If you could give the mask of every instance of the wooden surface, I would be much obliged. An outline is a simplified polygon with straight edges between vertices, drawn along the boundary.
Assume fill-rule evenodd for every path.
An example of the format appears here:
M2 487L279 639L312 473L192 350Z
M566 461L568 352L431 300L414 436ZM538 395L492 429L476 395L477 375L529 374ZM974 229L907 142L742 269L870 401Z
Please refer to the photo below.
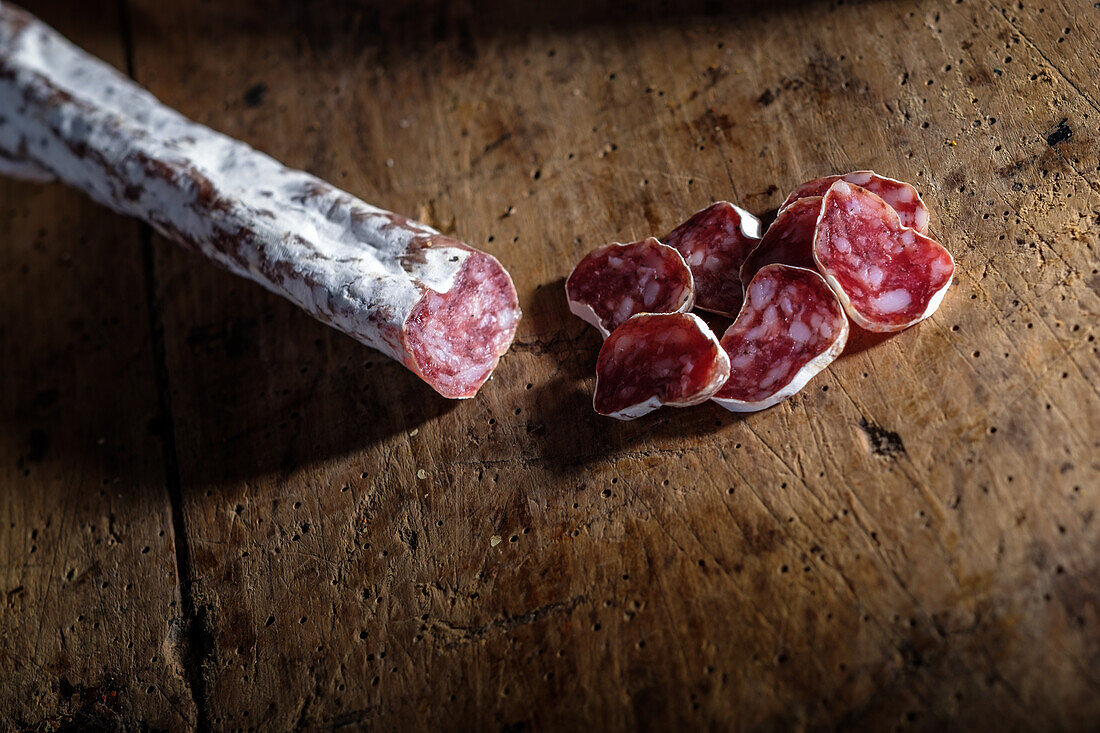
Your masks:
M1100 710L1100 368L1095 340L1100 308L1100 10L1091 2L775 2L717 11L709 4L579 2L516 10L506 1L313 3L126 0L105 10L59 0L27 7L185 113L376 203L419 217L497 255L513 274L525 315L514 347L477 399L456 404L439 399L401 367L62 187L0 182L0 481L0 727L43 729L579 729L1094 729ZM730 199L766 217L802 179L865 166L917 183L933 211L933 231L957 256L957 282L933 319L886 341L859 343L797 397L769 411L740 418L714 406L662 411L627 425L598 417L589 408L598 335L566 311L562 280L582 253L603 242L659 235L713 199Z

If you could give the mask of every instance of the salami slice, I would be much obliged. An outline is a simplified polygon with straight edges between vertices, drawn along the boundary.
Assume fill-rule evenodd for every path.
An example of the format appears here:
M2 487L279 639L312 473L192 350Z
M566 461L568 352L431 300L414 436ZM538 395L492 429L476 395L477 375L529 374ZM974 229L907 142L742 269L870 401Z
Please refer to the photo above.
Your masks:
M511 343L520 314L517 295L509 275L495 258L421 224L368 204L306 173L289 169L244 144L194 122L167 107L115 69L76 48L49 27L6 2L0 5L0 155L25 176L56 177L118 212L142 218L163 235L286 298L324 322L401 362L447 398L473 397Z
M696 292L696 307L732 318L737 313L743 300L743 287L739 277L740 268L745 258L759 241L761 226L759 220L748 212L726 201L719 201L698 212L667 235L664 240L666 244L676 248L684 257L694 276Z
M566 292L570 310L579 317L596 327L605 338L616 328L637 313L662 313L685 312L692 308L695 299L692 274L678 251L651 238L628 244L611 244L594 250L578 263L566 282Z
M857 171L848 174L830 176L809 181L796 188L780 208L781 212L800 198L811 196L823 196L833 183L840 180L865 188L880 197L897 212L903 225L915 229L922 234L926 234L931 214L914 186L907 183L878 175L871 171Z
M849 317L862 328L877 332L900 331L928 317L937 309L952 280L955 262L949 252L938 242L902 225L895 210L873 192L838 180L829 189L824 198L814 240L813 251L818 268L836 293Z
M611 333L602 346L597 361L597 378L593 404L598 413L622 420L634 419L665 405L679 407L701 404L715 394L729 376L729 360L716 337L699 317L688 313L636 315Z
M722 337L721 343L730 360L730 377L713 399L728 410L736 412L751 412L765 409L800 391L809 380L832 362L843 350L848 334L848 322L838 300L822 277L812 270L780 264L770 264L759 270L748 287L744 307Z
M822 197L812 196L799 199L780 212L742 266L740 272L741 281L746 288L758 270L768 264L778 263L811 269L816 267L812 253L813 236L820 210Z

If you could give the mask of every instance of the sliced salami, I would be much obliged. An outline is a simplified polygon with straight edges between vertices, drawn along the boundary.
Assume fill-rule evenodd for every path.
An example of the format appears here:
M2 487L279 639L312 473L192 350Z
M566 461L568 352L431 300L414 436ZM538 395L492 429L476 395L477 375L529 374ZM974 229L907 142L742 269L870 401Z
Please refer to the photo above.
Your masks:
M592 251L578 263L566 282L566 292L570 310L577 316L596 327L605 338L620 325L637 313L669 313L690 311L695 299L692 274L679 251L651 238L628 244L611 244Z
M739 271L746 257L758 243L761 229L760 221L748 212L726 201L719 201L698 212L667 235L664 240L666 244L676 248L684 257L694 276L696 292L696 306L704 310L731 317L737 313L743 300L743 286L739 278Z
M903 225L914 229L923 234L927 233L930 216L930 212L915 188L910 184L876 174L872 171L858 171L847 174L830 176L806 182L793 191L780 209L781 212L799 199L811 196L823 196L833 183L840 180L865 188L881 198L897 212Z
M473 397L511 343L521 313L511 278L496 259L427 226L370 205L306 173L289 169L246 145L183 117L114 69L80 50L26 12L0 3L0 169L27 178L58 178L116 211L143 219L165 236L290 300L318 319L401 362L447 398Z
M742 266L740 272L741 280L746 289L756 272L766 265L777 263L812 269L816 267L812 253L812 243L817 220L820 213L822 197L812 196L799 199L780 212Z
M955 265L951 255L939 242L902 225L895 210L873 192L838 180L826 192L815 233L813 251L818 268L836 293L849 317L862 328L877 332L900 331L928 317L937 309L952 280Z
M770 264L759 270L748 286L744 307L720 340L730 360L730 378L712 399L733 412L751 412L765 409L798 392L809 380L832 362L843 350L848 334L848 322L838 300L822 277L812 270L780 264Z
M716 337L701 319L690 313L636 315L611 333L602 346L597 361L597 378L593 404L597 413L623 420L635 419L665 405L679 407L700 404L713 396L725 382L730 372L729 360Z

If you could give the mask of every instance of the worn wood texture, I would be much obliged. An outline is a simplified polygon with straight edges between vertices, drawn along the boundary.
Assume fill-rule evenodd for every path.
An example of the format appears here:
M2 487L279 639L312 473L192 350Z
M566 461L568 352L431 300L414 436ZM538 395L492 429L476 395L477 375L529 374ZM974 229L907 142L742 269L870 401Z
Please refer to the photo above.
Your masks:
M561 3L538 10L500 2L224 3L127 0L118 29L62 22L62 29L116 63L125 39L134 75L172 106L381 205L419 217L497 255L513 273L525 314L515 346L477 400L448 404L403 370L270 295L156 239L144 270L137 229L59 189L4 184L3 473L4 550L3 721L36 725L63 713L104 678L124 692L125 710L98 705L107 721L220 730L374 728L736 728L1090 729L1100 713L1100 484L1097 314L1100 309L1100 84L1095 77L1100 15L1093 2L777 2L716 11L708 4ZM933 211L933 230L957 257L958 281L933 319L892 338L860 343L797 397L765 413L738 418L714 406L662 411L627 425L597 417L589 408L598 335L567 312L561 285L573 262L594 245L661 234L710 201L727 197L766 217L805 178L865 166L916 182ZM26 463L36 431L52 431L45 465ZM95 588L77 586L65 573L96 566ZM74 615L99 628L72 647ZM128 530L120 548L110 545L111 512ZM39 409L34 395L57 384L58 399ZM103 458L92 435L123 448ZM163 409L169 421L151 433L147 423Z
M0 355L0 593L0 729L41 728L77 730L117 726L183 729L196 724L195 709L183 665L186 620L179 603L174 536L161 436L163 419L158 400L143 253L137 224L115 216L61 185L34 186L0 178ZM44 18L110 62L126 66L118 14L64 4L37 8Z

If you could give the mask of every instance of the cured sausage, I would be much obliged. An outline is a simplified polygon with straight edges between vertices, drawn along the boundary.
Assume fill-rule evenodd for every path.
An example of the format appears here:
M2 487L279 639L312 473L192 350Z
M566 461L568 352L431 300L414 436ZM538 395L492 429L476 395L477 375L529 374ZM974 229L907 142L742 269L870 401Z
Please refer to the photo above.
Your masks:
M848 174L830 176L809 181L795 189L780 208L781 212L800 198L811 196L823 196L833 183L840 180L865 188L880 197L897 212L903 225L915 229L922 234L926 234L931 214L916 189L911 184L878 175L871 171L857 171Z
M838 180L827 190L815 232L813 254L819 270L837 295L849 317L862 328L877 332L900 331L928 317L937 309L952 280L955 265L951 255L939 242L902 225L895 210L873 192Z
M778 263L811 269L815 268L812 252L813 237L821 206L822 196L812 196L799 199L780 212L741 267L740 278L746 288L758 270L768 264Z
M692 274L678 251L651 238L628 244L611 244L592 251L578 263L566 282L566 292L570 310L577 316L596 327L604 337L636 313L668 313L690 311L695 299Z
M822 277L812 270L780 264L770 264L759 270L748 286L744 307L720 340L730 360L730 378L712 399L733 412L751 412L765 409L798 392L809 380L832 362L843 350L848 334L848 322L838 300Z
M696 307L732 318L737 313L743 300L743 287L738 275L745 258L759 241L761 226L759 220L748 212L725 201L719 201L698 212L667 235L664 240L666 244L676 248L684 257L694 276L696 292Z
M284 297L316 317L404 364L445 397L464 398L474 396L511 344L520 314L517 295L509 275L495 258L427 226L370 205L306 173L289 169L247 145L185 118L108 65L88 55L25 12L6 3L0 4L0 158L4 171L31 178L56 177L116 211L143 219L165 236Z
M680 407L700 404L713 396L725 382L730 372L730 363L717 338L699 317L689 313L635 315L610 334L600 350L596 366L597 377L593 403L596 412L622 420L635 419L664 405Z
M36 183L52 182L55 178L51 173L36 165L23 159L12 157L4 151L0 149L0 175Z

